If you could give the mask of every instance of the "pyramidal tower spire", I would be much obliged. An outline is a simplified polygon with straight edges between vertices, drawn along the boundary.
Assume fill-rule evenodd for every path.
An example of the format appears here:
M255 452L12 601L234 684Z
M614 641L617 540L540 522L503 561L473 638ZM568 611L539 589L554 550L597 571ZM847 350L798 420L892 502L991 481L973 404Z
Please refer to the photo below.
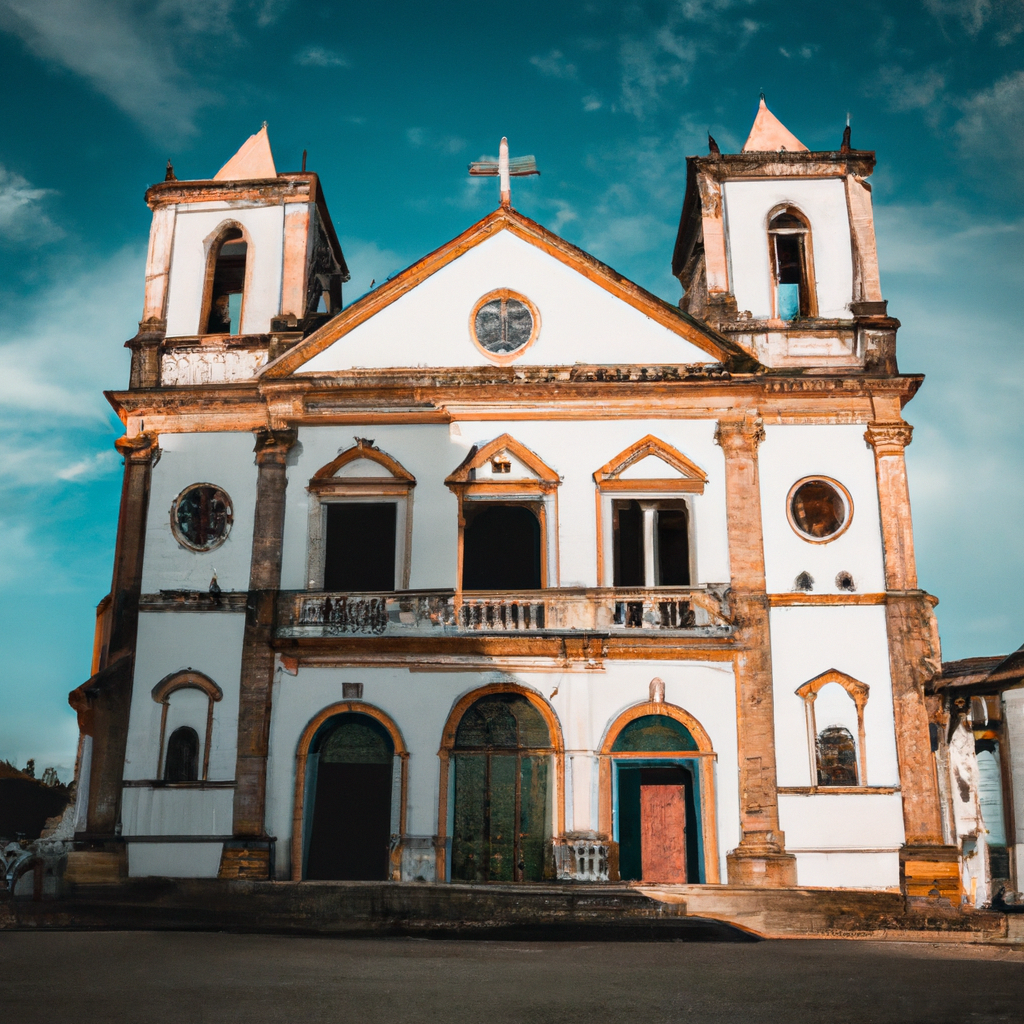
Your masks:
M768 151L807 151L807 147L796 138L767 107L762 93L758 110L751 130L741 152Z
M249 137L229 161L218 171L213 180L224 181L275 178L277 174L268 136L266 121L258 132Z

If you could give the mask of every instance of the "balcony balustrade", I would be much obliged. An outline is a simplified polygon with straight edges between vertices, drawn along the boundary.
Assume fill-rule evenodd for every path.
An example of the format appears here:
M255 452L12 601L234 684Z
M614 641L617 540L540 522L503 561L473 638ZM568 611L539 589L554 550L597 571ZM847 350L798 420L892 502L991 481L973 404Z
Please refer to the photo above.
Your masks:
M728 584L718 584L687 588L564 588L515 592L408 591L381 593L282 592L279 596L277 635L281 637L384 636L416 636L480 634L594 632L616 634L643 631L705 637L726 637L733 632L728 601Z

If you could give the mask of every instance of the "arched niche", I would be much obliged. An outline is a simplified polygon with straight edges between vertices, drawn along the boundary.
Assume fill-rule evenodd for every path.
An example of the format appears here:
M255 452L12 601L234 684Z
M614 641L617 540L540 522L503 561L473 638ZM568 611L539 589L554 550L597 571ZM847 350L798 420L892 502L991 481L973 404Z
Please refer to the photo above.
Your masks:
M172 732L182 724L195 729L197 735L203 737L201 770L196 781L207 781L212 740L214 704L223 699L223 691L209 676L191 669L168 674L154 686L151 692L152 699L161 705L161 717L159 731L157 767L155 778L163 780L165 773L165 756L168 724L173 694L183 690L194 690L206 696L207 703L203 722L185 722L178 724L172 722Z
M296 751L296 766L291 843L291 879L297 881L302 879L306 851L304 847L308 839L305 828L307 817L313 808L307 806L307 788L310 784L309 769L311 747L320 730L332 720L348 714L362 715L374 720L385 730L392 744L397 774L397 812L392 818L399 836L405 836L408 783L408 769L409 753L399 728L392 718L379 708L361 701L342 701L324 708L308 722L299 739ZM392 880L400 880L400 849L393 849L390 864L390 876Z
M247 298L250 293L254 263L254 253L252 240L244 225L235 220L225 220L206 239L206 268L198 333L202 335L213 334L242 334L245 324ZM231 330L233 318L230 312L230 295L239 295L237 329Z

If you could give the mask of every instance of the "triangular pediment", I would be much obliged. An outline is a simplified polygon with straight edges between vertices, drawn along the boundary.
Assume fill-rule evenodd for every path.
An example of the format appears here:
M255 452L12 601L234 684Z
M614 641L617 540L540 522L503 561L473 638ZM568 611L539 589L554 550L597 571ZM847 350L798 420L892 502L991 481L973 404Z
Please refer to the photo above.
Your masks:
M732 343L692 317L632 283L601 262L512 209L500 208L459 236L347 307L337 316L260 371L260 376L271 380L296 374L330 374L356 368L447 367L514 365L634 364L673 365L725 362L743 354ZM518 297L531 312L534 328L520 353L489 352L476 333L480 303Z
M668 489L697 492L702 492L707 481L707 474L695 463L675 448L653 435L647 435L616 456L593 474L595 482L604 490L657 490Z
M535 453L507 433L481 446L474 446L460 465L445 481L446 485L454 489L464 488L472 485L489 485L502 486L529 483L546 490L556 487L561 481L560 476Z
M340 452L337 457L317 471L310 482L311 489L316 490L328 485L341 482L355 483L375 481L387 481L399 483L408 488L415 485L415 477L390 455L376 447L372 439L356 438L355 445Z

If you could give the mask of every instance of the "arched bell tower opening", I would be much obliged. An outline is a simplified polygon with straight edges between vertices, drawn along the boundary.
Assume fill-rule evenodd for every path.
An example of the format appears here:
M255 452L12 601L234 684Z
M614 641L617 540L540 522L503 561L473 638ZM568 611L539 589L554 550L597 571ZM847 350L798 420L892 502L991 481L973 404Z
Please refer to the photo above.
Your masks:
M238 225L229 225L223 229L211 247L209 252L201 327L201 334L241 334L242 317L247 280L247 266L250 255L248 241Z

